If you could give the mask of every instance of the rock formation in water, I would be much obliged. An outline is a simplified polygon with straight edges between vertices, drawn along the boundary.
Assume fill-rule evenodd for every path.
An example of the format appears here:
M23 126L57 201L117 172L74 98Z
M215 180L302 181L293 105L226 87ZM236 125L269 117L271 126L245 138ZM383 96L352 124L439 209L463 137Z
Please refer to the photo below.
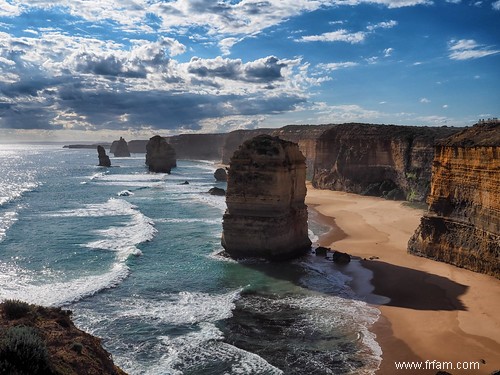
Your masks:
M212 195L221 196L225 196L226 194L225 190L221 188L216 187L212 187L214 188L209 189L208 193Z
M433 167L431 192L428 198L429 210L423 217L419 227L408 243L408 251L413 254L427 257L442 261L475 271L485 273L500 278L500 122L474 125L440 143L436 147Z
M111 148L110 152L113 152L114 156L117 157L129 157L131 156L127 143L124 138L120 137L119 141L114 141L112 145L111 144Z
M162 137L157 135L149 139L146 148L146 165L148 165L149 170L153 172L164 173L170 173L172 168L176 167L176 153L173 147Z
M98 163L99 166L110 167L111 165L111 163L108 154L107 156L105 150L102 146L98 145L97 148L99 164Z
M70 318L71 312L57 308L47 308L28 304L23 302L7 300L0 304L0 374L33 374L56 375L127 375L120 369L114 365L110 354L102 347L100 339L90 335L76 328Z
M434 147L435 141L459 132L459 128L356 124L352 123L333 126L321 134L317 140L314 176L312 180L313 186L318 188L336 190L375 196L382 196L389 199L406 199L410 201L424 201L430 188L431 168L434 155Z
M227 181L227 174L226 169L222 168L218 168L214 173L214 178L218 181Z
M227 253L234 258L257 257L276 260L292 258L303 254L310 249L311 243L308 237L307 214L307 207L304 203L306 192L305 182L306 170L305 160L296 143L286 141L267 135L261 135L243 143L231 158L229 170L226 196L227 210L223 217L223 227L222 244Z

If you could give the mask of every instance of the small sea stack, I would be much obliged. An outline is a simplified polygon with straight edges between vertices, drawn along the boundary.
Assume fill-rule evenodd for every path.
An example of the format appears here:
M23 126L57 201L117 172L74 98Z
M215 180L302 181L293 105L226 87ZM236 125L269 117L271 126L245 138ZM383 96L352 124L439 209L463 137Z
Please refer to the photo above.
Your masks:
M97 148L99 164L98 163L99 166L110 167L111 165L111 163L108 155L106 155L105 148L99 145L98 144Z
M117 141L114 141L112 145L112 150L114 144L114 150L113 152L115 157L130 157L131 155L127 143L123 137L119 137L121 138Z
M223 168L218 168L214 173L214 177L216 180L217 181L223 181L223 182L227 181L227 173L225 169Z
M307 208L304 202L306 193L305 179L306 175L305 159L299 149L297 144L267 135L260 135L243 143L230 159L226 197L227 209L223 217L222 245L227 253L234 258L258 257L273 260L285 260L299 256L310 250L311 242L308 237Z
M170 174L172 168L176 167L176 153L174 149L165 139L158 135L150 138L150 139L146 146L146 164L150 171L160 173L166 173Z

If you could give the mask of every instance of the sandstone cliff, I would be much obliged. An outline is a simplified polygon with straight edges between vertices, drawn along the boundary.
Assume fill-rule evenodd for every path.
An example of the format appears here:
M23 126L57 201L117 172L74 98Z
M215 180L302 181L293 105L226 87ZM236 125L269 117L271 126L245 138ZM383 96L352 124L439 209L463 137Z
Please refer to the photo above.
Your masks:
M230 160L226 197L227 210L223 218L223 229L222 244L228 254L235 258L246 257L259 257L273 259L286 259L301 255L310 248L311 242L308 237L307 216L307 207L304 202L306 192L305 181L306 168L305 159L299 149L297 144L266 135L261 135L243 143Z
M419 227L409 242L408 251L413 254L432 258L500 278L500 123L476 125L461 132L440 143L436 148L432 172L432 186L428 199L429 211L422 219Z
M314 175L312 181L313 186L318 188L344 191L375 196L383 196L390 199L406 199L412 201L424 201L430 186L431 168L434 152L434 144L436 140L446 137L457 132L458 128L381 125L361 124L350 123L333 126L322 133L316 141L316 156L314 164Z
M176 151L178 159L207 160L215 160L220 161L222 157L222 149L226 134L183 134L179 135L166 137L167 141L173 146Z
M85 375L126 375L123 371L114 365L110 354L102 348L100 340L76 328L70 318L71 312L55 308L47 308L28 304L18 301L4 301L0 306L0 374Z
M102 146L98 145L97 148L99 164L97 165L101 166L110 167L111 165L111 163L108 154L107 156L105 150Z
M128 142L128 147L130 152L133 153L146 153L146 146L148 142L148 140L132 140Z
M170 173L172 168L176 167L176 153L174 149L163 137L157 135L149 139L146 148L146 165L148 165L149 170L153 172L164 173Z
M119 141L114 141L111 146L110 152L112 152L113 153L115 157L129 157L131 156L127 143L124 138L120 137Z

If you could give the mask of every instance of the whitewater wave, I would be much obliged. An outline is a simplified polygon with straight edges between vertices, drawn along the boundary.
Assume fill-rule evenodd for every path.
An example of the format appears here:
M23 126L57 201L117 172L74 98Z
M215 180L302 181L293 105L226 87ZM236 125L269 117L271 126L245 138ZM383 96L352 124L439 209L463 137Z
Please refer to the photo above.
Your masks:
M110 198L107 202L98 204L90 204L74 210L63 210L45 214L50 217L83 217L87 218L109 216L120 216L130 218L124 225L93 231L102 238L83 245L90 248L108 250L116 253L115 261L108 270L101 274L88 276L56 282L47 282L28 275L28 271L11 267L9 272L4 272L8 279L0 278L2 289L0 293L0 299L18 299L47 306L59 306L71 303L92 295L102 290L117 286L128 276L130 271L125 262L132 255L140 255L141 251L136 247L141 243L152 240L156 233L153 221L140 212L137 207L122 199Z
M93 295L102 290L112 288L120 284L129 275L129 268L123 263L115 263L105 274L88 276L71 280L44 284L34 284L35 281L32 275L25 270L10 266L10 267L0 264L0 270L2 274L0 277L0 283L2 287L0 290L0 300L11 299L20 300L35 304L46 306L63 306Z

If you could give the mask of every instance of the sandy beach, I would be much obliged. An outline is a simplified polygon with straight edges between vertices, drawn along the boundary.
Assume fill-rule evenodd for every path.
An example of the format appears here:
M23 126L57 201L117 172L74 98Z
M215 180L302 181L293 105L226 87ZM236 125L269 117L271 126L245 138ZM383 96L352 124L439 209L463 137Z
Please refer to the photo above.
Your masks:
M435 374L441 369L453 374L490 374L500 368L500 280L443 263L411 255L406 252L408 240L418 226L423 211L398 202L346 193L315 189L309 184L306 203L318 212L319 219L333 229L319 240L320 244L340 251L347 252L357 258L343 270L353 276L352 287L368 301L380 309L381 317L373 328L383 352L383 360L378 374ZM404 361L420 363L422 369L397 369L395 363Z

